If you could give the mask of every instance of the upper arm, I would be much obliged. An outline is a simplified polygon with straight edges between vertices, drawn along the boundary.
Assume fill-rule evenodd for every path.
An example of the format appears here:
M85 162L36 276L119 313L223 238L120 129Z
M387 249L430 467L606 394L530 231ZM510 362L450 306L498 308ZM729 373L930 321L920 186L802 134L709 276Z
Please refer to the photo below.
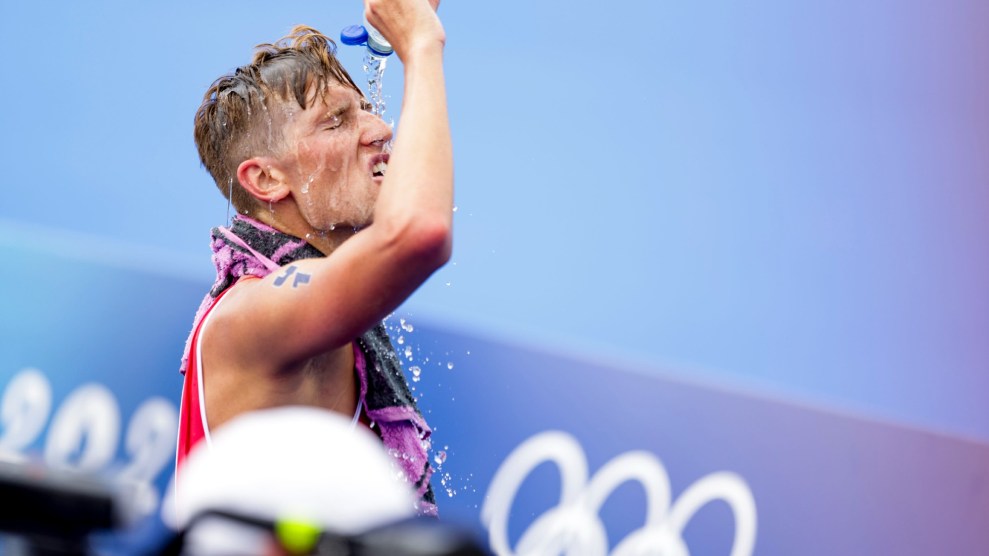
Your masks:
M321 353L343 346L358 337L394 310L449 257L450 234L448 229L418 225L402 230L391 230L375 224L351 237L325 258L300 260L283 267L261 280L253 280L230 292L228 301L217 307L216 330L223 330L225 347L236 352L235 358L273 369L287 368Z

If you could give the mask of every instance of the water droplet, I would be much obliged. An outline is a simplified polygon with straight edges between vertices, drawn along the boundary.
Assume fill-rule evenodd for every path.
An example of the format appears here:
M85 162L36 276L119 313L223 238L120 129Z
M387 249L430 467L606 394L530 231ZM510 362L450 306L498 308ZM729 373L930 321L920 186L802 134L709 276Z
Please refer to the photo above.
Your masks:
M466 352L466 355L468 355L468 357L471 353L468 349Z
M450 370L452 370L454 367L454 363L452 362L448 362L447 364L447 368Z
M397 343L401 345L405 343L405 341L404 336L400 335L397 339Z
M456 206L454 206L452 210L454 213L458 211L458 207Z
M435 454L434 459L437 465L441 465L445 462L447 458L447 453L442 450Z
M409 359L410 361L413 357L413 351L411 346L406 346L404 352L405 357Z
M417 382L420 380L421 376L421 371L420 367L416 366L411 366L410 370L413 376L412 378L413 382Z
M451 282L447 282L444 284L448 287L452 286L451 285Z

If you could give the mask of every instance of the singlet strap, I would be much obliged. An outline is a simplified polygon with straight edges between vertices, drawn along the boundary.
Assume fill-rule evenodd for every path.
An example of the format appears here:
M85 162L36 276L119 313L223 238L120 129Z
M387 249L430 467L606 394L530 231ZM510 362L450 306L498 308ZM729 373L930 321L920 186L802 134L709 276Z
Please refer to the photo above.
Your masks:
M356 427L359 422L360 417L363 407L363 399L359 398L357 407L354 415L352 419L351 426L352 429Z
M354 360L354 367L357 373L358 401L358 405L352 420L351 427L355 428L359 422L361 414L363 409L364 399L367 393L366 376L366 361L363 353L359 346L359 342L355 340L353 343Z

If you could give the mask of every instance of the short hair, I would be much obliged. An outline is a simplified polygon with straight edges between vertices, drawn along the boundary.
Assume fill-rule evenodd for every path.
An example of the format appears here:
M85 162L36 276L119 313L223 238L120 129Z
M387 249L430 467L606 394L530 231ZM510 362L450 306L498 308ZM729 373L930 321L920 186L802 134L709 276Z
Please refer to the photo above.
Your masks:
M209 172L223 195L241 212L255 205L255 200L237 181L237 168L241 162L253 156L277 153L283 146L282 121L277 110L269 110L279 103L295 102L304 111L310 102L309 91L314 90L321 99L329 82L334 82L362 93L336 57L336 43L311 27L298 25L289 34L275 42L258 45L251 63L217 79L208 89L195 116L194 137L202 164Z

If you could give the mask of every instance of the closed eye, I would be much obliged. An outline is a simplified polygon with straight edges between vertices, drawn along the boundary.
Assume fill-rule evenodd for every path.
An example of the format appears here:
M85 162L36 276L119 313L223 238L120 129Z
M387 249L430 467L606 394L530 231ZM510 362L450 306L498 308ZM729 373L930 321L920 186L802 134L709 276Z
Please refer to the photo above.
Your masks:
M343 122L342 114L333 114L326 118L322 123L322 127L329 129L335 129L341 126Z

